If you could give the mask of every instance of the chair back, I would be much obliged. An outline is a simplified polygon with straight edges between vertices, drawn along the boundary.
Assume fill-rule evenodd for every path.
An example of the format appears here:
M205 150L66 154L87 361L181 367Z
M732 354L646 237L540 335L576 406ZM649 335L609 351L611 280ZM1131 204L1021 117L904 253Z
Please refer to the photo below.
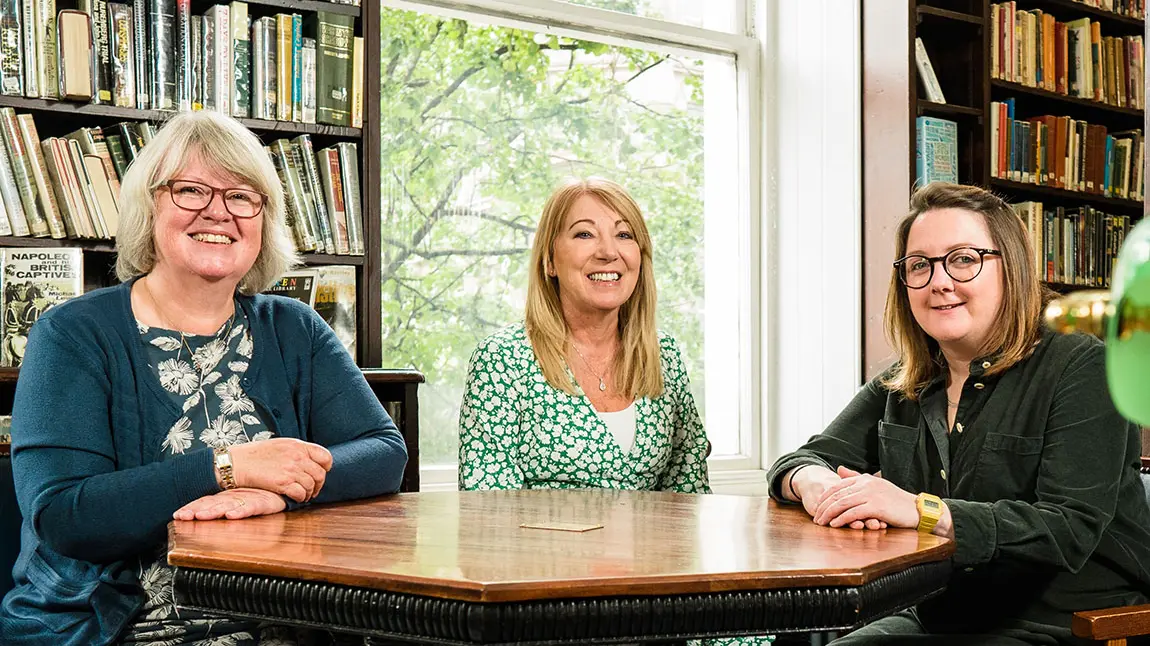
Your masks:
M20 550L20 533L22 518L17 502L12 471L11 458L5 455L0 457L0 599L13 587L12 570Z

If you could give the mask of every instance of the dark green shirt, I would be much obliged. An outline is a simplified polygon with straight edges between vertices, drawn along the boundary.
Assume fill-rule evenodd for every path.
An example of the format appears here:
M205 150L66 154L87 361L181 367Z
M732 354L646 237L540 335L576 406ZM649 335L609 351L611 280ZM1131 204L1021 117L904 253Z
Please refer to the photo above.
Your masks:
M882 471L882 476L910 493L929 492L944 498L953 516L956 546L953 576L946 593L919 606L918 615L929 630L941 632L980 630L1032 622L1067 629L1074 611L1146 602L1150 581L1150 507L1139 475L1141 448L1138 428L1118 415L1107 392L1104 348L1098 340L1081 335L1063 336L1046 332L1030 357L994 377L985 374L994 357L975 359L961 395L954 428L947 434L945 376L929 384L919 401L910 401L882 386L880 377L868 383L821 435L776 462L768 476L772 498L780 499L782 475L799 464L814 463L833 469L841 464L861 472Z

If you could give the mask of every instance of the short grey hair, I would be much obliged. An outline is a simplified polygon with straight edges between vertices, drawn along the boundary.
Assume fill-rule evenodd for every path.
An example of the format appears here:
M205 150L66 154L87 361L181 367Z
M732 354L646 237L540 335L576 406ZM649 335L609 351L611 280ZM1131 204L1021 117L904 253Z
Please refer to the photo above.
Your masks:
M148 144L144 146L129 167L122 180L119 202L119 222L116 243L117 252L116 273L121 282L148 273L155 267L156 255L154 235L156 191L162 184L179 174L193 157L198 156L202 163L217 172L231 175L268 196L263 209L262 244L253 266L239 283L239 292L249 295L263 291L282 275L301 262L286 222L284 192L278 175L264 146L254 134L236 120L220 113L206 110L180 113L168 120Z

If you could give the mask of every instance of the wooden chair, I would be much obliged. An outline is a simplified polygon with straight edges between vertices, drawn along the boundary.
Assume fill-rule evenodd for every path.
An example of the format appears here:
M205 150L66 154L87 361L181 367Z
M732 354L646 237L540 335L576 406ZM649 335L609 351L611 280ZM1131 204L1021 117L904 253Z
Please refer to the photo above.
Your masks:
M1072 621L1072 631L1075 636L1092 640L1107 646L1126 646L1128 639L1150 635L1150 605L1138 605L1079 612L1074 615ZM1142 457L1142 477L1148 500L1150 505L1150 458Z

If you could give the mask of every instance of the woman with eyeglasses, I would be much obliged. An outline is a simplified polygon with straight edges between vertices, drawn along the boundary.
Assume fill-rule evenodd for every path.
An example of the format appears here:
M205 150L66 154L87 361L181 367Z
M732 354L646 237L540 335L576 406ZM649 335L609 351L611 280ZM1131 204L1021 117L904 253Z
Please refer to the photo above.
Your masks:
M334 333L314 311L296 300L259 294L298 260L285 220L284 192L262 143L236 120L207 110L175 115L140 153L124 176L120 198L117 273L123 284L89 293L51 308L33 325L13 404L13 472L23 521L20 556L13 571L15 585L0 605L0 644L213 644L236 646L267 643L272 632L251 621L228 620L174 607L172 570L166 563L166 528L170 520L243 519L316 503L367 497L398 490L407 456L403 439Z
M1025 227L1012 208L991 193L975 187L934 182L916 192L896 234L897 259L893 264L885 317L888 335L898 355L893 366L867 384L823 433L775 463L768 477L775 500L802 504L817 524L844 529L915 528L954 540L953 574L945 593L839 639L835 644L1075 644L1070 627L1073 612L1146 602L1150 581L1150 512L1139 476L1140 442L1138 429L1120 416L1107 394L1103 346L1090 336L1058 336L1040 326L1044 297Z

